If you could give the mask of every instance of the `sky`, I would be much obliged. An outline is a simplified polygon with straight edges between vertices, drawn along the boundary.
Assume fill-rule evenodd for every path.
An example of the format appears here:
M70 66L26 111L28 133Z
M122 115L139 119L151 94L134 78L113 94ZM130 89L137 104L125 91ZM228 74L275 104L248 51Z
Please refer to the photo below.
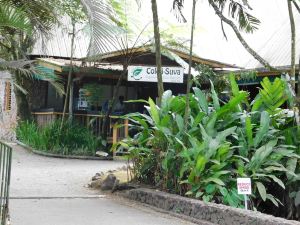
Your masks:
M288 12L286 0L249 0L250 5L253 9L250 13L257 17L261 22L259 29L252 34L242 34L251 47L260 52L270 61L278 65L282 65L290 62L289 58L290 46L290 29ZM214 12L213 8L208 5L207 0L198 0L196 8L196 27L194 52L201 57L212 59L238 65L244 67L256 67L260 65L251 55L247 53L229 26L224 24L225 30L228 40L225 39L222 32L219 17ZM172 4L172 0L158 0L158 12L162 20L171 21L172 24L179 24L171 10ZM185 25L188 31L190 28L192 4L192 0L185 0L185 5L184 14L188 21ZM151 19L151 7L149 3L142 8L142 13ZM296 27L300 27L300 17L297 11L294 10L296 23ZM298 42L300 45L300 32L298 28L297 33ZM189 38L189 30L185 35L186 38ZM283 44L286 46L283 50L282 47Z
M273 66L282 66L290 64L290 28L287 4L287 0L248 0L252 9L251 14L257 17L261 22L258 30L251 34L242 33L245 39L254 50L255 50ZM232 30L228 25L224 24L224 28L228 39L227 41L222 33L220 19L214 12L213 8L209 6L207 0L198 0L196 8L196 23L194 53L201 57L228 63L247 68L262 67L244 48L239 41ZM160 28L161 32L171 33L178 41L190 39L192 0L184 0L184 15L187 19L187 23L180 23L176 18L172 9L172 4L173 0L157 0L158 6L158 12L160 19ZM123 0L127 3L125 8L129 15L128 20L136 31L136 37L144 27L147 26L145 37L153 37L151 2L150 0L142 0L142 5L139 10L134 0ZM48 53L42 53L42 54L66 57L70 56L70 46L71 40L64 29L55 29L53 39L46 44ZM86 56L89 43L89 37L85 34L81 36L80 31L76 38L76 45L75 54L78 59ZM300 14L294 9L297 33L297 62L299 61L300 47ZM34 49L32 54L41 54L42 44L42 40L40 40Z

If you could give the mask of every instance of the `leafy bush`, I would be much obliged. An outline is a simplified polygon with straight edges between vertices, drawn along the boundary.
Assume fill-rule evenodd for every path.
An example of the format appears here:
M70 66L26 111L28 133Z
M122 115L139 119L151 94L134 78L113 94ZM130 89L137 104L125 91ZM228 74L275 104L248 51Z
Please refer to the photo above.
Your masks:
M295 147L299 141L299 136L288 140L288 133L294 119L287 116L279 107L283 105L287 99L284 88L286 84L280 78L272 84L265 78L263 82L267 84L261 91L259 96L252 103L248 102L248 93L240 90L232 74L230 80L232 91L229 102L220 102L212 83L210 96L206 96L200 89L196 87L190 97L190 117L186 131L184 124L185 97L175 96L169 91L164 93L161 107L156 106L151 98L147 103L148 114L133 113L128 116L137 132L135 136L122 141L118 145L127 150L133 162L135 177L141 181L155 185L171 192L194 197L207 201L226 204L231 206L243 208L243 198L237 194L236 177L250 177L253 182L253 193L250 198L252 208L264 211L265 205L271 203L278 207L289 194L283 191L287 188L290 192L292 187L297 187L297 180L299 180L299 144ZM281 96L285 101L279 100L276 96ZM268 100L266 96L275 96ZM275 87L280 93L274 92ZM206 99L212 99L211 103Z
M20 124L17 129L17 136L19 140L38 150L53 153L65 155L81 155L94 156L96 151L101 145L101 141L88 130L88 128L75 124L64 123L62 130L60 120L43 127L39 127L33 122L25 122Z

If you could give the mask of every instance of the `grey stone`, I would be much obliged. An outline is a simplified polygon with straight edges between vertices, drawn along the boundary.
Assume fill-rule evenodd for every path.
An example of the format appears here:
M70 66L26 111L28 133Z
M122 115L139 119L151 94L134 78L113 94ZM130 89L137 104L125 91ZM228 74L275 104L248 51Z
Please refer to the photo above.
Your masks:
M100 185L101 190L106 191L108 190L112 190L114 186L117 179L115 175L111 174L109 174L102 182L101 187Z
M296 221L282 219L261 213L248 210L240 209L235 208L219 204L209 203L205 203L201 201L195 199L191 199L180 196L167 193L155 190L143 188L134 189L127 192L127 197L133 200L141 202L166 210L180 214L186 215L198 220L205 221L216 224L229 225L239 225L243 224L248 225L266 225L270 224L275 225L300 225L300 222Z

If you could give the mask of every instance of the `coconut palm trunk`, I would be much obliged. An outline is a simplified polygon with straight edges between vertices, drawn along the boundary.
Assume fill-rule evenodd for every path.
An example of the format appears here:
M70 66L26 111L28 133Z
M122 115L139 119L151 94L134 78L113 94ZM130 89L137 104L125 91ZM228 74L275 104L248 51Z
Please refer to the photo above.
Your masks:
M157 4L156 0L151 0L152 8L153 19L154 31L155 44L156 56L157 76L158 96L158 101L157 103L160 107L162 96L164 91L162 75L162 70L161 51L160 33L159 28L159 22L158 15Z
M295 26L295 22L293 13L292 4L291 0L287 0L288 9L290 22L291 30L291 69L290 73L292 80L291 84L294 89L295 89L295 81L296 67L295 63L296 51L296 37ZM299 93L298 94L299 96Z
M75 36L75 23L73 20L72 25L72 31L71 46L70 65L70 70L69 70L67 83L66 94L63 111L61 127L63 126L64 121L68 106L69 106L69 113L68 118L70 123L72 121L73 113L73 93L71 93L71 91L73 92L73 81L72 77L73 69L74 48Z
M185 116L184 118L185 130L187 130L189 114L190 114L190 106L189 102L190 98L190 92L192 84L192 73L191 75L192 65L193 47L194 38L195 20L195 14L196 0L193 0L192 15L191 35L190 46L189 65L189 66L187 82L186 101Z

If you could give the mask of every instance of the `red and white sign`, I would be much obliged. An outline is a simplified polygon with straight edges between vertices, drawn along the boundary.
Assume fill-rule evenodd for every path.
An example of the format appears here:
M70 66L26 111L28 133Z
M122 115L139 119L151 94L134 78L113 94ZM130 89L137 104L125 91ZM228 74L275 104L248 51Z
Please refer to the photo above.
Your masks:
M251 179L249 178L237 178L237 182L238 194L245 195L250 195L252 194L251 183Z

